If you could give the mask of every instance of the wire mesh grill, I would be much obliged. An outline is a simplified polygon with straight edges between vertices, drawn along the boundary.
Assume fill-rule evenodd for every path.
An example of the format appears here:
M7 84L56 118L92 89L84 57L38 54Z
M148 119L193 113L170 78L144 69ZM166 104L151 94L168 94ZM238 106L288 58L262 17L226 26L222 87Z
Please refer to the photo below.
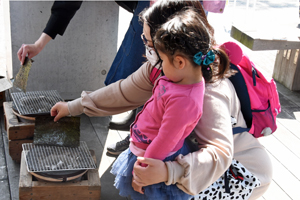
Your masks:
M34 91L23 93L24 92L19 92L11 93L12 98L18 111L20 115L38 115L49 114L52 107L58 102L63 100L62 98L56 90L52 90L48 91Z
M23 152L25 155L27 168L29 172L46 172L55 171L74 170L78 170L95 169L96 165L94 160L85 142L81 141L79 146L74 148L68 147L49 146L43 145L35 145L32 143L26 143L22 144Z

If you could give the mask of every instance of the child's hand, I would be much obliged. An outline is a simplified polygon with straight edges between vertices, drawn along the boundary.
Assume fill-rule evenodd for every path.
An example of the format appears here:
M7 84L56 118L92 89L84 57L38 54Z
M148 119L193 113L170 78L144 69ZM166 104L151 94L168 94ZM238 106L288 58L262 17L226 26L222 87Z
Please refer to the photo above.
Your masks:
M132 186L135 191L138 192L142 194L144 194L144 190L142 186L137 185L136 181L135 181L133 177L132 182Z
M57 122L60 118L70 115L68 108L68 106L67 102L59 102L55 104L52 108L50 112L51 114L51 116L55 116L54 121L55 122Z

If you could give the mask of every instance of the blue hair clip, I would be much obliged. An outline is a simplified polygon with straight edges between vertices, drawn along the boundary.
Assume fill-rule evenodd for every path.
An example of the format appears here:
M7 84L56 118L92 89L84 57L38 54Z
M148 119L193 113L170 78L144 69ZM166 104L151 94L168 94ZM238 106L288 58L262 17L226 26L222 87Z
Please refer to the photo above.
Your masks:
M194 55L193 60L197 65L201 65L201 64L203 61L203 65L208 65L212 63L213 61L214 63L215 57L215 52L214 54L213 50L211 50L205 55L201 53L203 52L198 52L198 53Z

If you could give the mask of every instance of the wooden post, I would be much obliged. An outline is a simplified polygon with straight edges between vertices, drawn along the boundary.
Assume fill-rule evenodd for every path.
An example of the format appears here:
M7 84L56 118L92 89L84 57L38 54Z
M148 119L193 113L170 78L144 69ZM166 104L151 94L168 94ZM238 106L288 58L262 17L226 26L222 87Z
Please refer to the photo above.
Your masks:
M290 49L288 50L279 50L276 57L274 69L273 74L273 78L282 84L289 89L293 91L296 91L300 90L300 82L299 78L300 74L300 68L299 53L299 49Z
M22 145L24 143L32 143L33 141L35 123L30 123L20 122L15 114L13 113L12 108L12 102L5 102L3 103L4 113L4 118L5 130L6 130L9 142L8 141L9 149L9 154L13 160L19 163L21 159Z

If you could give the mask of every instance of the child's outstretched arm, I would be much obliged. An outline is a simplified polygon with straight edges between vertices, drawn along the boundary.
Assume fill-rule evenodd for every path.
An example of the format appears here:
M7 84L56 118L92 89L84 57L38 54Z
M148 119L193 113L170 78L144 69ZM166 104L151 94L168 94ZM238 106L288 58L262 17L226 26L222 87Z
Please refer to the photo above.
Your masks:
M125 79L120 80L107 86L101 88L93 92L89 92L83 91L80 98L68 102L68 107L71 115L74 116L79 115L83 113L90 117L95 116L107 116L121 113L130 110L134 109L142 105L151 97L153 86L149 78L151 72L153 68L147 61L136 71Z

